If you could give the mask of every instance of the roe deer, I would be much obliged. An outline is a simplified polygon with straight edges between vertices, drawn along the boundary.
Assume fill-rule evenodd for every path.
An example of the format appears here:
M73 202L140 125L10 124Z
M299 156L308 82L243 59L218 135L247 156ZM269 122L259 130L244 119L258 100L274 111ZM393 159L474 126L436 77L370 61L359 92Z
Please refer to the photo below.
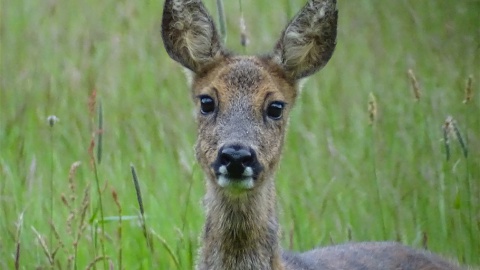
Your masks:
M392 242L353 243L321 248L299 254L284 252L279 245L279 228L276 212L276 197L274 174L280 158L289 114L298 93L298 80L314 73L323 67L331 58L336 44L337 12L335 0L310 0L286 27L271 54L260 56L239 56L227 51L224 47L211 17L200 0L167 0L164 6L162 22L162 38L168 55L192 72L191 91L197 108L198 138L196 144L196 157L206 175L206 194L204 200L206 215L202 242L196 267L200 270L211 269L219 270L278 269L458 269L458 267L426 251L415 250Z

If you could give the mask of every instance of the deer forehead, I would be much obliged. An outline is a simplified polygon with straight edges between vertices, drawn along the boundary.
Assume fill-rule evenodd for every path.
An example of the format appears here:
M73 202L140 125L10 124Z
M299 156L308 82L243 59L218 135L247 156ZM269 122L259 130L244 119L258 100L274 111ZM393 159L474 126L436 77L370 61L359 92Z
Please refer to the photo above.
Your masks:
M281 69L274 63L257 57L245 56L239 56L222 61L222 64L218 65L213 69L198 76L193 83L194 96L203 95L211 95L218 99L219 103L225 106L234 105L261 107L268 101L282 101L289 104L294 102L296 94L296 85L287 81Z

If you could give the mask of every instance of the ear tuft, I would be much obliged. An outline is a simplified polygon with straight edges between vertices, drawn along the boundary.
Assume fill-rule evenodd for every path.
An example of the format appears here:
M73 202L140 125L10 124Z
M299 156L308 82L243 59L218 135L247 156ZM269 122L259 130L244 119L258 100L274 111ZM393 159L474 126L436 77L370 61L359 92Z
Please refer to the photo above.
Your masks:
M311 75L326 65L333 53L336 43L337 25L338 13L335 0L309 0L302 10L297 14L284 31L274 50L274 58L284 69L291 78L296 80Z

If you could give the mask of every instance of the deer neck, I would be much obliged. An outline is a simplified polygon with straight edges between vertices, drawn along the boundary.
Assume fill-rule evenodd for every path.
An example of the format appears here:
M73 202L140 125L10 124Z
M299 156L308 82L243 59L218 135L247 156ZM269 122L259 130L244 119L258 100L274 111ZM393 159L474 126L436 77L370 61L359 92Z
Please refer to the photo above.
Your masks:
M208 182L207 187L207 193L205 197L206 217L206 223L204 228L203 245L200 251L200 259L197 269L202 270L207 269L211 270L216 269L260 269L264 270L271 269L283 269L280 260L280 248L278 242L278 225L276 213L276 204L275 189L273 181L268 181L264 185L253 191L244 194L232 196L219 187Z

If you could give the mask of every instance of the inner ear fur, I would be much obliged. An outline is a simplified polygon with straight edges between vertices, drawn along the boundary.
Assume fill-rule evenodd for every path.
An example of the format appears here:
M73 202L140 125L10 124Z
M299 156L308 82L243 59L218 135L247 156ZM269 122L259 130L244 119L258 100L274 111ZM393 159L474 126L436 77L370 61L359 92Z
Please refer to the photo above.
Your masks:
M199 0L166 0L164 7L162 21L162 37L166 50L170 57L195 73L199 72L202 68L212 62L222 51L222 46L212 18L208 13L203 3Z
M337 26L338 12L336 8L336 0L309 0L306 4L292 20L287 26L283 32L274 49L274 58L277 63L281 65L287 74L292 79L297 80L312 74L324 67L330 59L334 51L336 44Z

